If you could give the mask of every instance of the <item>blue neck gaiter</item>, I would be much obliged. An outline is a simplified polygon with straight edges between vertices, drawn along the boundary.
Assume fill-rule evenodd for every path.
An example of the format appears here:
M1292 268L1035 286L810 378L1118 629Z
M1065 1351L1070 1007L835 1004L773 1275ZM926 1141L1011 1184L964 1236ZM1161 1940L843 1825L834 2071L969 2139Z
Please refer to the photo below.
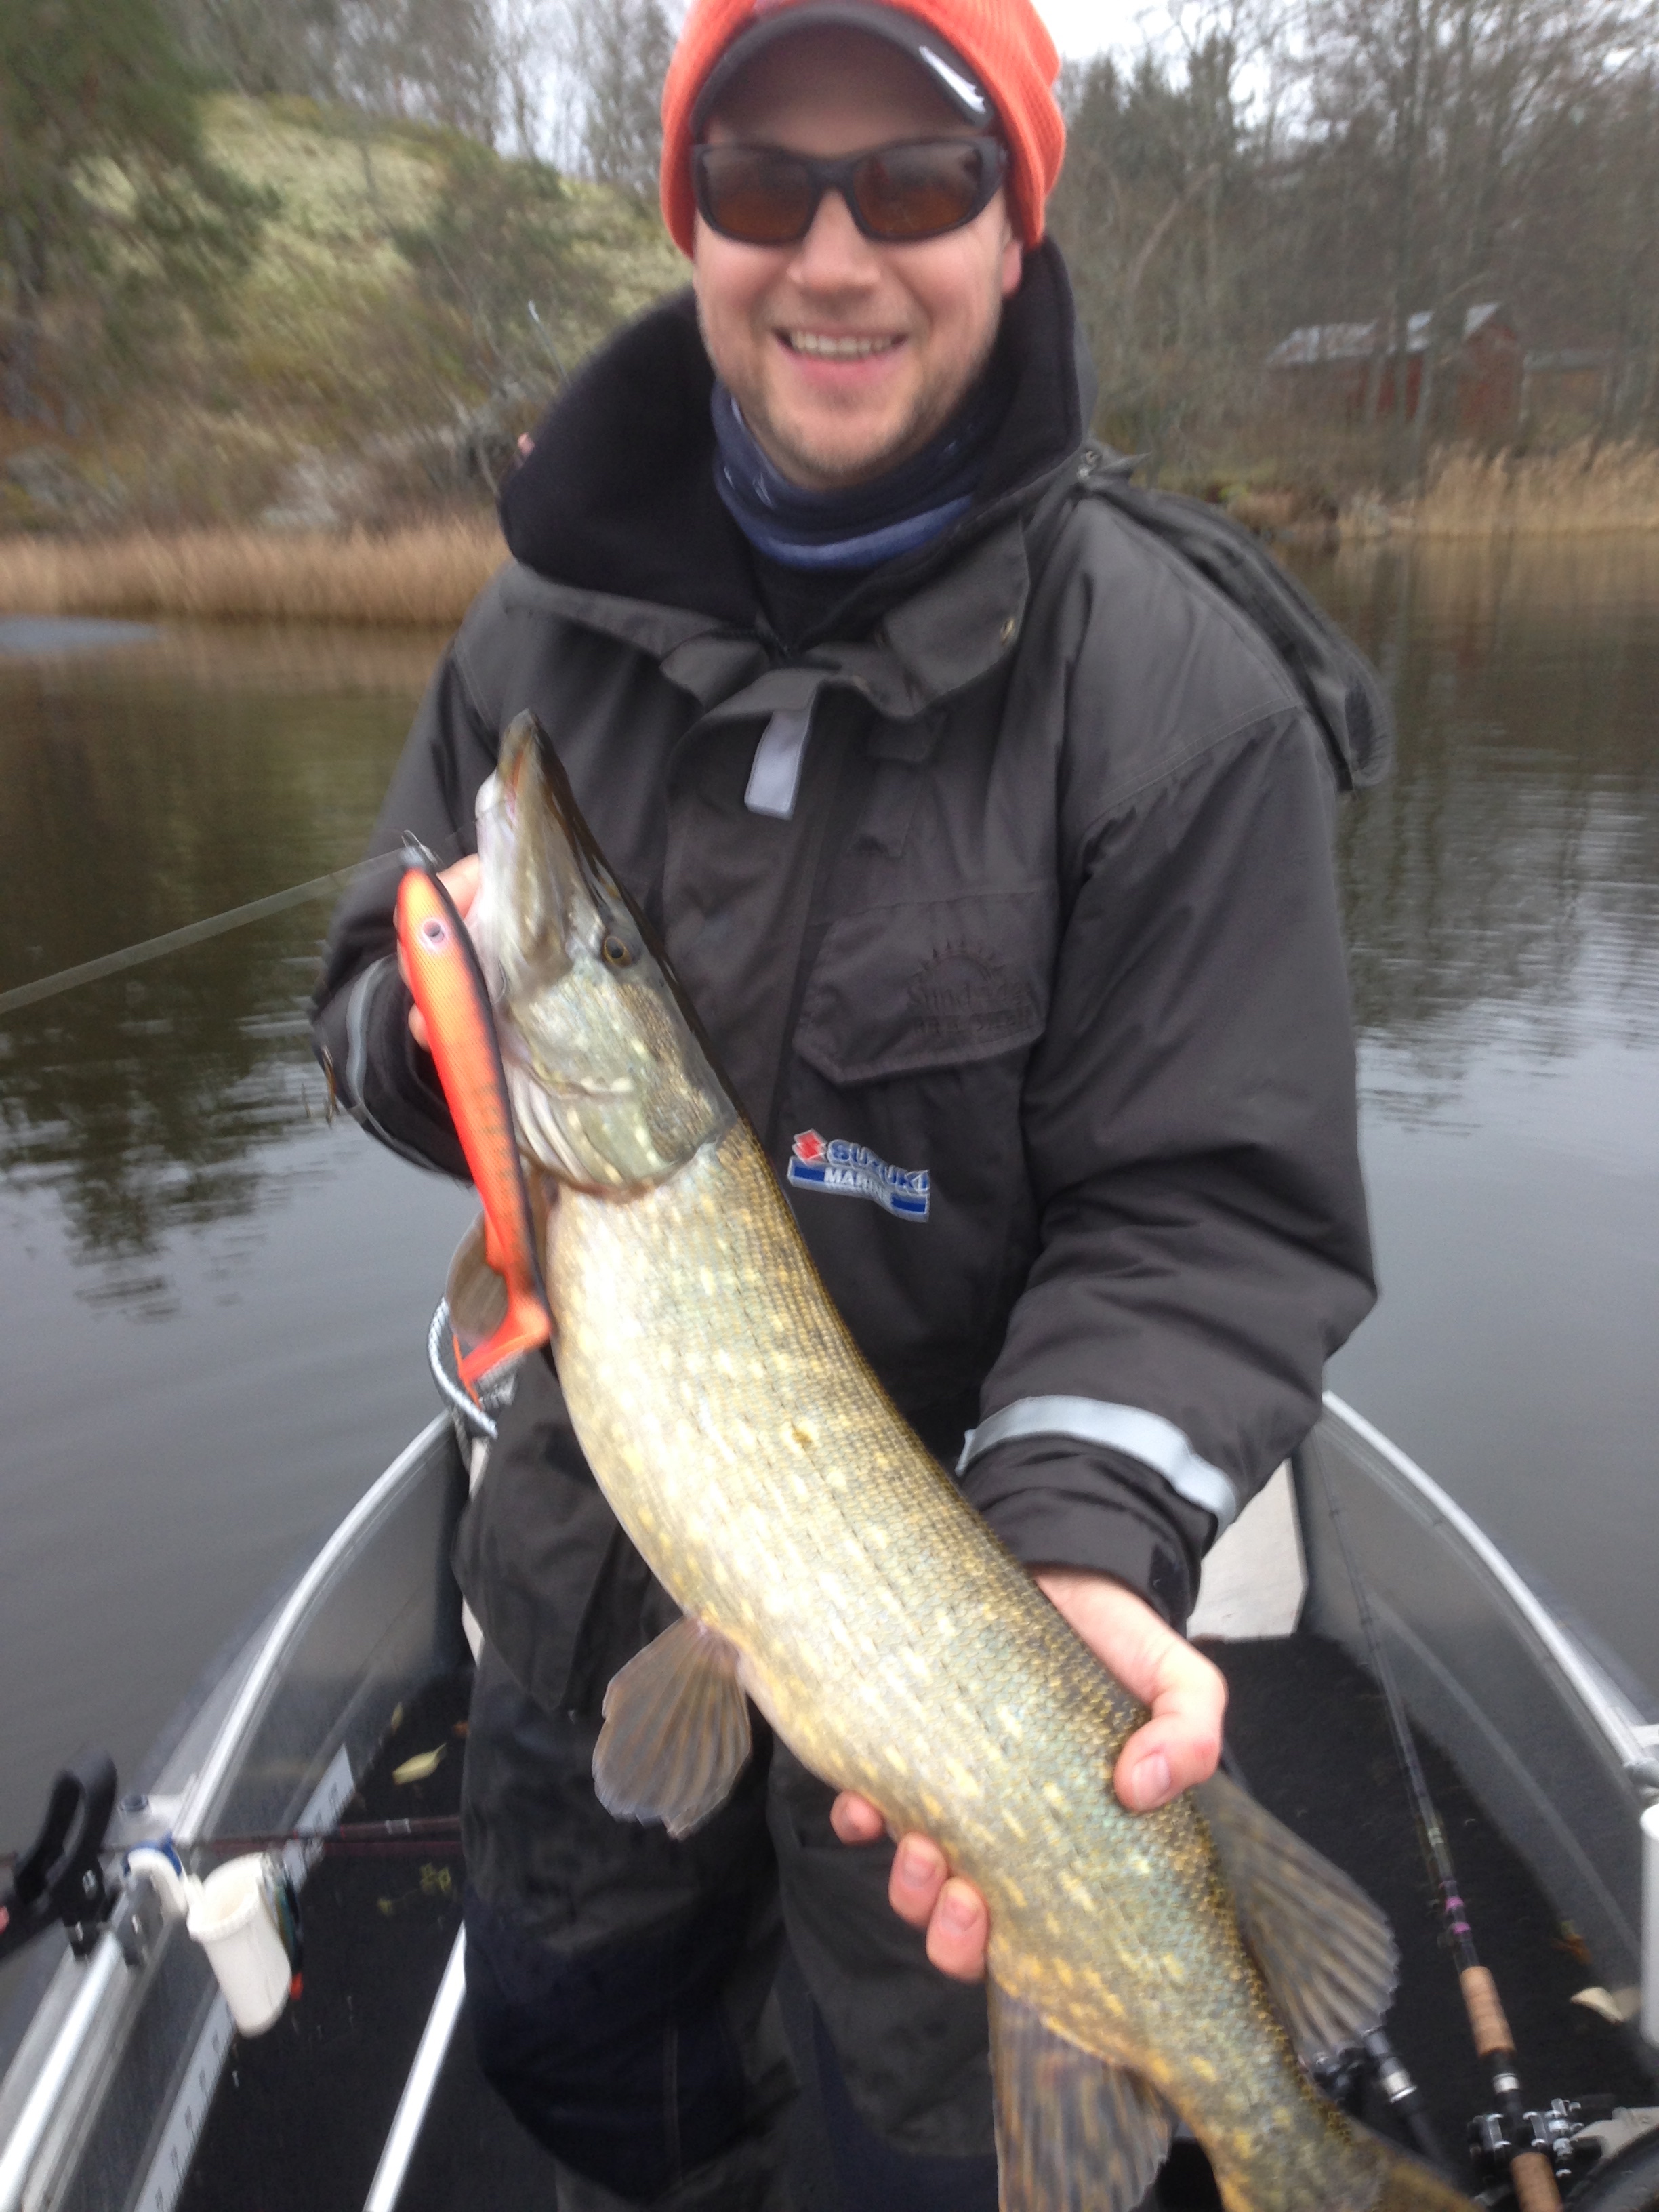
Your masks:
M820 571L863 570L923 546L968 509L1006 407L1006 396L994 378L983 379L949 423L925 448L885 475L848 490L813 491L790 483L761 450L726 386L716 381L711 403L716 447L714 473L718 495L749 541L760 553L790 568Z

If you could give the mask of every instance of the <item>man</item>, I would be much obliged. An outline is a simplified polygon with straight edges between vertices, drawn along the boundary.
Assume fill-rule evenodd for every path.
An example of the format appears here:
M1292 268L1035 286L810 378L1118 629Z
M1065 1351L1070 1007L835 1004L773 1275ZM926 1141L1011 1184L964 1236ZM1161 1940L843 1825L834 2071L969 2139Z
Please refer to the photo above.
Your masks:
M1080 1635L1153 1709L1114 1778L1125 1804L1147 1809L1211 1771L1220 1747L1221 1679L1180 1637L1203 1549L1316 1417L1322 1365L1372 1298L1355 1143L1352 1055L1328 847L1334 783L1324 746L1279 664L1239 616L1153 541L1085 491L1091 380L1077 349L1066 273L1042 226L1062 147L1052 44L1025 0L922 0L907 15L855 0L696 0L665 89L664 210L696 285L621 334L548 415L501 502L513 563L483 593L434 678L380 819L377 850L413 831L445 860L471 849L473 800L508 720L529 706L551 732L609 861L663 937L850 1328L896 1401ZM572 1435L550 1363L528 1361L457 1546L457 1569L484 1632L465 1772L470 2002L485 2068L558 2159L565 2206L781 2204L781 2133L793 2080L768 1994L785 1929L816 2005L822 2087L848 2188L863 2208L995 2204L983 1999L984 1905L924 1838L883 1840L879 1811L808 1776L780 1744L759 1752L723 1811L684 1843L609 1820L588 1770L605 1683L674 1613L606 1509ZM337 917L316 1004L319 1046L350 1110L393 1146L459 1174L465 1168L392 957L389 883L353 892ZM462 859L449 878L465 904L477 866Z

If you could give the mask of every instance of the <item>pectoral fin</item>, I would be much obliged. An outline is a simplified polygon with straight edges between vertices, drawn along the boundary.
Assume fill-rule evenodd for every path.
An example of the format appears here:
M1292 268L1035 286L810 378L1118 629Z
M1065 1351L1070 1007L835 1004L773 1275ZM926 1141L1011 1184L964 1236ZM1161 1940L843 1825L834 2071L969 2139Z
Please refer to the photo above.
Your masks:
M1108 2063L1055 2033L1035 2009L1006 1994L993 1981L989 1986L991 2044L1001 2212L1133 2212L1148 2191L1168 2152L1175 2117L1157 2092L1128 2069Z
M616 1817L661 1821L678 1840L709 1818L726 1798L751 1751L748 1702L738 1680L739 1653L726 1638L689 1615L673 1625L621 1668L607 1687L603 1708L605 1719L593 1756L594 1786L600 1802Z
M1233 1897L1240 1927L1304 2061L1333 2054L1381 2023L1391 2000L1398 1977L1398 1952L1388 1920L1359 1886L1279 1821L1224 1774L1218 1773L1194 1793L1206 1818Z

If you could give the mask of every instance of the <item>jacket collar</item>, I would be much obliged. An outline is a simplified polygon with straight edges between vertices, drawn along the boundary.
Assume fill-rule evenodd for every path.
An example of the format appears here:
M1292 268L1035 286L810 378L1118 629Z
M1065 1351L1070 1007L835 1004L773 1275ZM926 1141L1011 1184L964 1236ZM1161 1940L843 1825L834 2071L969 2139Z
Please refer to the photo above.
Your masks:
M747 712L766 710L753 688L770 664L745 544L714 491L709 400L714 380L689 292L646 313L585 366L538 428L532 453L504 484L500 506L504 536L520 567L505 585L511 602L544 609L633 645L661 662L665 675L708 708L743 691ZM1006 309L1002 337L1014 368L1012 397L971 509L932 544L873 571L837 610L832 636L799 649L774 675L812 695L826 679L853 685L884 714L905 720L988 672L1014 641L1030 587L1027 526L1072 478L1093 400L1094 375L1078 340L1069 285L1058 251L1047 240L1028 258L1022 287Z

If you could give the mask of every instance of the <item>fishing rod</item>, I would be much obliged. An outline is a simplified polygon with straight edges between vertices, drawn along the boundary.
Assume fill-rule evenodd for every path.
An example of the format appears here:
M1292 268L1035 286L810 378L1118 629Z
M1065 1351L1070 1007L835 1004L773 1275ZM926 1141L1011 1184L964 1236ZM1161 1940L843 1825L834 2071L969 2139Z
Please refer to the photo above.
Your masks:
M198 1838L189 1848L194 1851L234 1856L276 1850L297 1844L325 1856L453 1856L461 1851L461 1824L459 1815L429 1815L342 1824L331 1830L288 1830ZM26 1853L0 1852L0 1873L11 1874Z
M165 1832L132 1832L131 1823L117 1815L115 1766L106 1753L88 1749L67 1764L53 1779L43 1824L33 1843L20 1852L0 1854L0 1960L8 1958L60 1923L76 1956L86 1957L124 1896L119 1870L125 1863L146 1865L153 1887L159 1875L170 1890L182 1875L179 1853ZM459 1815L432 1814L347 1823L331 1830L291 1829L193 1839L186 1849L251 1863L285 1846L301 1845L307 1855L426 1859L457 1856L463 1850ZM289 1887L290 1958L297 1957L297 1925ZM287 1886L287 1870L273 1865L272 1878Z
M365 870L392 856L378 856L347 869L330 872L264 897L0 993L0 1016L280 913L292 907L343 890Z
M0 1017L265 919L304 902L341 892L373 869L405 863L402 847L368 857L348 867L327 872L263 897L136 943L130 946L0 992Z
M1480 1961L1448 1839L1421 1763L1401 1693L1348 1541L1340 1504L1334 1484L1324 1482L1327 1504L1356 1605L1372 1672L1382 1692L1395 1745L1407 1780L1425 1862L1438 1897L1439 1911L1454 1958L1475 2051L1486 2067L1497 2111L1476 2123L1480 2148L1490 2160L1507 2169L1520 2212L1559 2212L1561 2198L1553 2160L1538 2143L1538 2131L1524 2105L1513 2037L1492 1972Z
M198 1840L192 1849L235 1856L275 1850L294 1844L320 1850L323 1856L396 1856L459 1855L462 1849L459 1815L433 1815L342 1824L329 1831L298 1830L216 1836Z

